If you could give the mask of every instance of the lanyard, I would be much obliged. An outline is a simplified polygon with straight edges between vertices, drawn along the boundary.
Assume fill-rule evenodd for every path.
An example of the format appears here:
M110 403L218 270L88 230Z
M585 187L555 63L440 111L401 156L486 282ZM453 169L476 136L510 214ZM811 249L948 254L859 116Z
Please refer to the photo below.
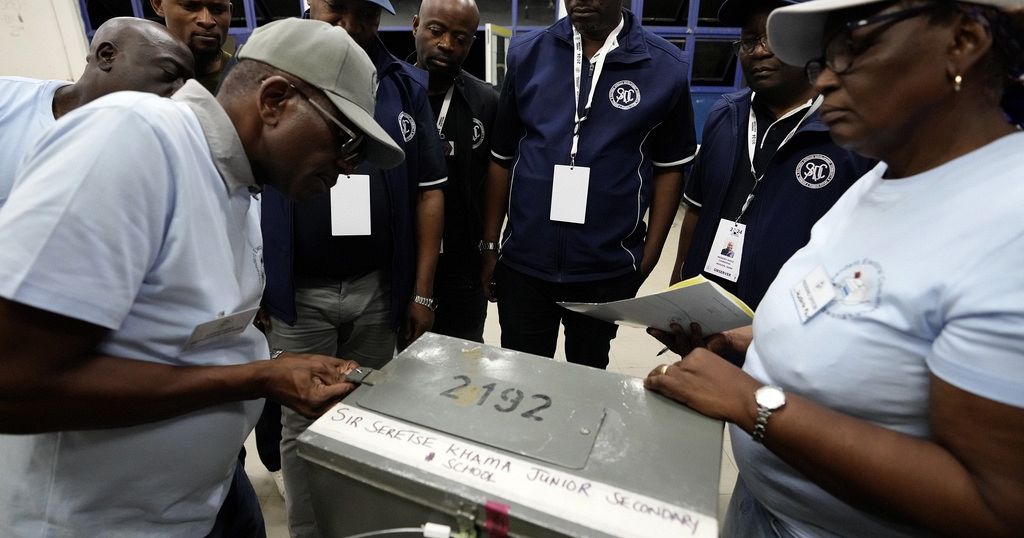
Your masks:
M748 156L750 163L750 170L755 179L754 185L745 200L735 222L739 223L753 200L758 186L766 174L758 175L754 167L755 153L757 149L758 128L756 116L753 107L753 100L756 94L752 94L749 114L747 143L748 147ZM787 134L779 145L774 151L776 152L792 138L804 121L820 107L824 98L820 96L804 105L788 112L776 120L776 123L793 115L806 107L807 109L804 115L791 131Z
M444 140L445 138L442 132L446 119L447 114L450 107L453 95L454 82L449 88L445 95L441 109L437 119L437 131L440 138Z
M601 48L597 51L591 59L591 75L590 88L587 101L583 108L582 117L579 110L583 57L582 37L576 28L572 26L574 46L574 89L575 93L574 110L574 124L572 144L570 152L570 166L575 166L575 157L577 153L580 129L582 122L586 120L589 115L593 100L596 87L602 71L607 55L618 46L617 35L625 25L623 17L616 28L610 32Z

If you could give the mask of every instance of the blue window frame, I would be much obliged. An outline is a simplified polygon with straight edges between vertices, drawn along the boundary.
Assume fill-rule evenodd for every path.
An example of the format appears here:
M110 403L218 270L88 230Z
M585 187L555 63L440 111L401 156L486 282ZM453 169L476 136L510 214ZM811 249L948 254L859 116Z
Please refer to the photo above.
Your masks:
M720 26L715 19L721 0L625 0L625 5L635 13L640 13L645 27L680 47L690 66L689 76L699 137L708 111L720 94L737 90L744 85L738 63L731 51L730 42L739 38L740 29ZM478 0L482 22L511 27L514 36L545 27L557 21L557 0ZM233 0L235 11L229 33L236 45L243 43L257 26L279 18L301 15L305 5L303 0ZM90 40L101 23L112 16L133 16L158 20L147 0L79 0L85 31ZM393 50L401 58L413 47L410 32L411 21L419 2L415 0L392 0L398 14L394 16L385 13L380 31L388 44L399 43L408 50Z

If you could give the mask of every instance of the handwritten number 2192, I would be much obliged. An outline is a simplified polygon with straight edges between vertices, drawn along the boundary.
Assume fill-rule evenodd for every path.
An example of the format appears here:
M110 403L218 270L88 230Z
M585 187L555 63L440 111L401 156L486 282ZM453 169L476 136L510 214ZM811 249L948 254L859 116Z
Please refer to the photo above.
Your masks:
M516 410L525 398L525 394L520 390L510 386L501 391L499 396L503 403L494 404L493 408L499 412L510 413ZM552 402L551 398L542 394L532 394L531 399L541 400L541 404L520 414L520 416L542 422L543 418L537 413L551 406ZM453 376L454 380L460 381L460 384L443 391L439 395L454 399L460 398L455 393L471 384L472 380L468 376L462 375ZM497 383L488 383L481 386L481 395L475 405L482 407L497 387Z

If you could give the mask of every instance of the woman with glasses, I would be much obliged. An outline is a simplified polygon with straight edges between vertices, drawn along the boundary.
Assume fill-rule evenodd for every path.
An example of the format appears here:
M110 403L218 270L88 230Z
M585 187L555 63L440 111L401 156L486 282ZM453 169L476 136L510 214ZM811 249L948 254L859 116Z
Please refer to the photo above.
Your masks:
M1024 135L1012 126L1000 104L1007 90L1019 91L1024 33L1024 4L1021 0L931 1L819 0L775 10L768 21L769 44L783 62L802 66L823 97L821 113L837 143L882 162L857 182L813 228L809 243L787 262L761 302L751 330L702 339L698 327L655 334L686 357L652 372L646 385L702 413L731 423L732 448L740 471L723 536L1020 536L1024 525L1024 270ZM742 372L700 344L720 350L724 344L747 349Z

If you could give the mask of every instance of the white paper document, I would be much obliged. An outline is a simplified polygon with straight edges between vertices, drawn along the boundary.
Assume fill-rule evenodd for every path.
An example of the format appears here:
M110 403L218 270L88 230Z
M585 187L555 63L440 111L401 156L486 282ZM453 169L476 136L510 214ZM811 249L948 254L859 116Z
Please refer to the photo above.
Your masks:
M692 321L701 324L703 334L708 335L748 325L752 322L753 311L739 299L716 284L701 275L676 284L663 292L651 295L606 303L558 303L567 309L621 325L644 328L651 327L666 331L670 331L670 324L674 322L688 330Z

